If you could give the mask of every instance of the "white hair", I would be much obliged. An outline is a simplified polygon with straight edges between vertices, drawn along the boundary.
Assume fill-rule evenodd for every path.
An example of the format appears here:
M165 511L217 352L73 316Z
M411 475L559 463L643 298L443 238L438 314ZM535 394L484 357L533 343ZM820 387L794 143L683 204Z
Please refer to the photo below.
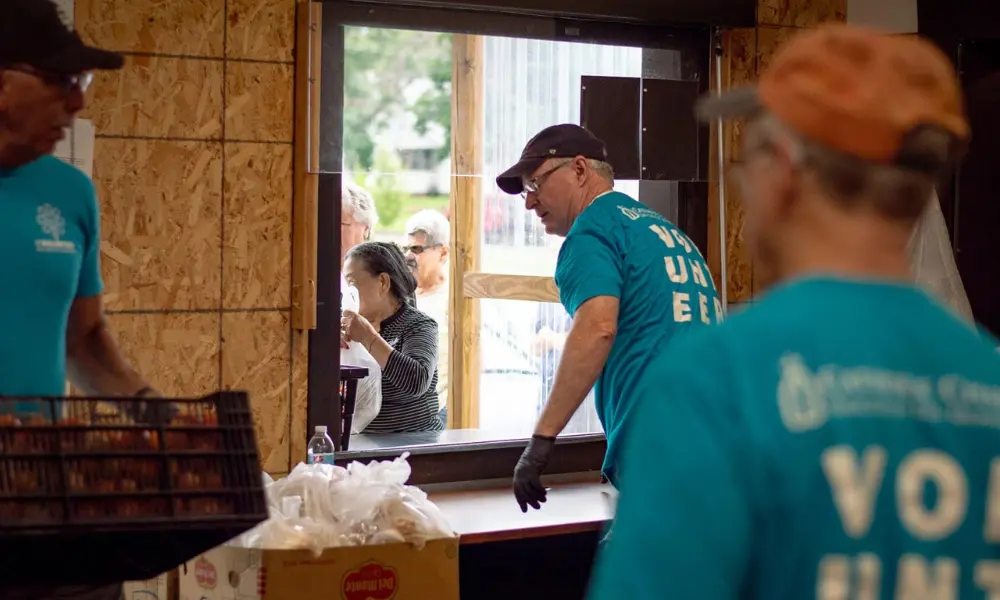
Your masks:
M864 203L869 205L884 217L914 221L920 217L934 191L934 177L927 174L891 165L867 161L832 149L808 139L770 113L764 113L748 125L744 137L744 152L764 147L778 140L783 140L793 162L810 168L820 185L833 200L846 207ZM949 139L939 135L930 135L921 140L923 153L936 157L946 157Z
M422 233L426 236L428 245L448 245L450 240L450 225L448 220L440 211L428 209L424 209L416 213L407 221L405 230L408 235L412 235L418 233Z
M369 234L374 229L378 222L378 215L373 197L368 191L352 183L345 182L342 191L342 206L345 211L350 211L356 220L360 223L369 228Z
M609 163L592 159L588 159L588 162L591 168L600 176L613 185L614 183L614 173L613 168Z

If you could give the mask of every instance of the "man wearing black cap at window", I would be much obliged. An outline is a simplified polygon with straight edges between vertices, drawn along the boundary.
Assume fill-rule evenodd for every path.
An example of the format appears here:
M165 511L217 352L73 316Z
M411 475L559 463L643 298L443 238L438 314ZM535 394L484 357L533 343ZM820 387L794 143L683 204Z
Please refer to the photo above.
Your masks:
M722 320L722 310L709 269L697 247L683 232L659 214L629 196L613 190L613 172L603 142L581 126L564 124L546 128L528 142L518 163L496 178L498 186L508 194L521 194L526 208L538 215L548 234L564 237L554 277L562 303L573 319L550 394L530 441L514 471L514 493L523 512L530 505L538 510L547 493L539 480L560 433L596 382L596 409L609 442L602 470L605 478L615 485L621 440L631 409L631 388L653 353L689 327L714 324Z
M3 16L0 20L0 258L0 283L4 288L0 300L0 396L63 396L67 378L87 395L151 397L160 396L122 357L104 319L101 294L99 212L92 182L76 168L50 155L84 105L84 93L96 69L121 69L123 62L121 55L87 46L64 24L52 0L3 0ZM122 598L122 585L4 588L3 567L0 563L0 599L35 599L64 598L103 600ZM18 417L37 415L41 408L38 403L24 402L6 409ZM39 569L58 569L58 565L39 565Z

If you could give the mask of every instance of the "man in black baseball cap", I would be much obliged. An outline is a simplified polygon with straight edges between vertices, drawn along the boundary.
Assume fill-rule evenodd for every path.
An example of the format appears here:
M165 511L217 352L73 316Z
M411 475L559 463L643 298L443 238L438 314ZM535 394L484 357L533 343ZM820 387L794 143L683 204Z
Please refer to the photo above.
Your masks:
M524 188L523 178L532 173L547 160L554 158L572 158L578 156L602 162L607 160L607 153L604 143L585 128L572 124L561 124L548 127L537 134L527 143L518 162L496 178L499 187L508 194L520 194Z
M549 234L565 237L554 274L562 305L573 318L552 387L529 444L514 470L514 494L523 512L545 501L546 493L540 480L558 436L594 388L596 412L608 439L602 474L616 485L619 457L634 396L634 385L648 359L679 332L691 327L713 324L721 319L722 309L707 265L693 242L667 219L626 194L613 191L613 171L603 142L581 126L562 123L543 130L528 142L518 162L496 178L498 187L510 194L520 194L525 200L525 208L536 213Z
M84 93L94 69L118 69L124 64L121 55L87 46L64 24L52 0L0 0L0 279L4 288L0 303L0 396L64 396L67 379L88 396L135 398L160 396L124 359L104 318L100 261L100 215L93 184L80 170L50 154L84 105ZM123 585L7 587L0 576L0 600L45 600L57 598L79 600L121 600ZM0 405L17 418L44 416L39 402L27 401Z
M3 17L0 21L0 66L26 64L48 73L64 75L74 75L100 69L106 70L119 69L124 65L123 57L117 53L88 46L80 38L76 32L67 27L56 5L50 0L3 0Z

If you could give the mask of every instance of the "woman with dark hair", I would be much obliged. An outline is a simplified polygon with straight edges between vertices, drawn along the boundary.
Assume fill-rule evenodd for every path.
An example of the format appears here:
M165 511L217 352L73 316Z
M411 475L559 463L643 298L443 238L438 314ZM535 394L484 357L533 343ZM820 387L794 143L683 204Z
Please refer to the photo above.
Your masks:
M342 335L345 341L357 341L365 347L382 368L382 403L379 415L365 428L364 433L388 433L441 431L445 426L439 414L437 389L437 325L434 319L415 308L415 292L417 285L400 248L394 244L381 242L365 242L349 250L344 261L344 276L349 285L353 285L359 292L359 312L345 311L342 318Z

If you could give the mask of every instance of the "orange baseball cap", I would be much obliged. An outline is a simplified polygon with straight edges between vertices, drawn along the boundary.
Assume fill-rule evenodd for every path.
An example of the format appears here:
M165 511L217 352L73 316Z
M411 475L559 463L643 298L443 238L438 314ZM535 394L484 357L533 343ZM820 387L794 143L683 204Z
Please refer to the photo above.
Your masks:
M756 85L700 99L696 107L696 115L704 121L749 115L760 109L765 109L812 141L861 159L903 166L935 168L924 164L928 160L907 156L907 143L916 133L929 128L949 134L955 142L949 156L939 158L946 163L956 159L970 136L958 77L948 58L929 41L909 36L891 35L870 28L840 24L827 24L796 36L776 53L769 68L760 77Z

